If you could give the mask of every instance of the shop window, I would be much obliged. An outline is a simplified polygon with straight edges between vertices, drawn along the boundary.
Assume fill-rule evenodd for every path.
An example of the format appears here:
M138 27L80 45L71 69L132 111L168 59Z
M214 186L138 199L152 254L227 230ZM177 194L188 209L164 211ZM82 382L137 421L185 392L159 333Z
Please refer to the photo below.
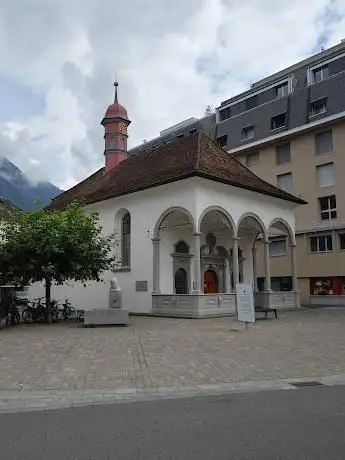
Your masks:
M345 295L345 277L321 277L319 278L310 278L310 295Z

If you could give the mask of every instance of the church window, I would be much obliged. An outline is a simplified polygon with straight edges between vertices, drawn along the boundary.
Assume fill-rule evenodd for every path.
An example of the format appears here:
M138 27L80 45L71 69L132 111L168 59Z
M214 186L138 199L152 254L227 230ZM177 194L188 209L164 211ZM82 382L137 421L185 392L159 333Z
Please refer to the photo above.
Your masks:
M175 252L178 253L188 254L189 252L189 246L184 242L186 241L180 240L175 246Z
M111 136L110 139L110 144L109 146L111 149L115 149L116 147L116 136Z
M125 267L130 267L130 260L131 226L131 218L129 213L127 212L124 216L122 221L121 236L121 254L122 266Z

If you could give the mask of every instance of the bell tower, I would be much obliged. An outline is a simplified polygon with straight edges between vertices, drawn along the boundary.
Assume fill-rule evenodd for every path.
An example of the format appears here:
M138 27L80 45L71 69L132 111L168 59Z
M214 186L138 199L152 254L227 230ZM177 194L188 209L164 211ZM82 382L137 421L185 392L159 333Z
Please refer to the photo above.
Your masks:
M104 127L105 131L104 137L105 143L105 148L104 152L105 158L105 171L106 173L119 164L127 158L127 142L128 136L127 131L128 127L131 122L128 117L126 109L118 103L118 82L114 82L115 92L114 103L109 106L101 123Z

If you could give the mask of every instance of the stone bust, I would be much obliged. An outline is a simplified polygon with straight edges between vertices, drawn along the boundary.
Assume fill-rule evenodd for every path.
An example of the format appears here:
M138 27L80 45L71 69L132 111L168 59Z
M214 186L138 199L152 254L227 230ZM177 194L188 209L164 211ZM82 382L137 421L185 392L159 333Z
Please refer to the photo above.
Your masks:
M116 277L114 276L110 281L110 289L113 290L121 290L121 289L118 282Z

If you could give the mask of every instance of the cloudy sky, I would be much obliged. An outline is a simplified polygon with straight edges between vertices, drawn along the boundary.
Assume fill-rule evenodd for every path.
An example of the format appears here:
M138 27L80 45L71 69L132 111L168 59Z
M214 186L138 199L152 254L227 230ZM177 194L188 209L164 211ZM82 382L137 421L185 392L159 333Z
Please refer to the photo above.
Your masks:
M207 105L215 107L223 100L247 88L251 82L285 67L326 47L336 44L345 36L345 0L291 0L284 2L272 0L47 0L1 0L0 5L0 154L7 157L36 180L45 178L66 189L103 165L103 130L100 122L106 108L113 100L113 83L116 71L120 82L119 93L120 102L127 107L131 120L129 146L134 146L159 134L160 130L191 116L202 116Z

